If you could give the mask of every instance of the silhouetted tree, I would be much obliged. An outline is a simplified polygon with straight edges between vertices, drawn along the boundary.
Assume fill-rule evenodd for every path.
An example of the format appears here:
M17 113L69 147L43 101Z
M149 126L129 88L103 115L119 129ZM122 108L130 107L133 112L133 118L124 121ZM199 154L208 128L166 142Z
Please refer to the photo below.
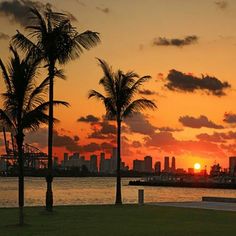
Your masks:
M111 67L103 60L98 59L104 74L104 78L100 79L99 84L102 85L105 91L105 95L102 94L94 90L91 90L88 97L90 98L94 97L102 101L105 107L106 111L106 116L110 119L115 119L117 124L117 172L116 195L116 204L122 204L121 189L121 177L120 173L121 157L121 123L126 117L131 116L135 113L147 108L152 109L157 108L154 102L150 100L143 98L135 99L135 95L137 95L141 85L152 77L148 76L140 77L135 73L133 71L125 73L120 70L113 72Z
M46 78L42 83L37 86L35 84L35 78L37 73L37 69L40 61L34 57L29 52L22 60L17 52L13 47L9 47L13 55L7 68L0 58L0 67L2 71L3 79L5 84L6 90L2 95L3 105L3 109L0 109L0 119L6 127L14 133L16 141L17 147L19 178L18 184L19 186L19 193L18 197L19 205L19 224L24 225L24 216L23 212L24 202L24 152L23 147L25 131L30 130L35 130L39 127L41 123L48 123L49 117L46 112L50 104L44 100L49 84L49 78ZM54 101L54 104L62 104L67 105L67 103L58 101Z
M48 173L47 178L46 209L52 212L53 204L52 182L53 180L52 167L52 157L53 135L53 109L54 85L53 87L55 74L60 74L61 71L56 69L56 64L64 64L78 57L83 53L83 49L87 50L97 45L100 40L97 32L87 31L80 34L77 32L76 28L72 26L69 18L66 14L54 12L48 7L44 12L40 13L37 9L31 9L31 15L29 20L29 24L26 28L30 32L29 36L32 36L35 41L29 39L19 32L14 36L12 42L24 51L33 50L36 57L38 54L46 63L45 67L48 67L48 76L50 81L49 92L49 117L50 117L48 125Z

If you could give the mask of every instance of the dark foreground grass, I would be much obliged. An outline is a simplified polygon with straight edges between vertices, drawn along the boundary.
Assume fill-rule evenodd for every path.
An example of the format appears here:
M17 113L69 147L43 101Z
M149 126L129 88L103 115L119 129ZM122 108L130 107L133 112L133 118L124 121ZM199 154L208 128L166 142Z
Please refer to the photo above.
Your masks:
M26 220L27 225L23 227L16 226L18 213L17 209L0 209L0 236L27 236L31 235L35 236L42 235L49 236L53 235L58 236L123 236L146 236L177 235L181 236L206 235L208 236L213 235L235 235L236 229L236 213L210 210L192 209L168 207L152 206L123 205L125 206L65 206L55 207L53 213L47 213L42 207L31 207L25 208Z

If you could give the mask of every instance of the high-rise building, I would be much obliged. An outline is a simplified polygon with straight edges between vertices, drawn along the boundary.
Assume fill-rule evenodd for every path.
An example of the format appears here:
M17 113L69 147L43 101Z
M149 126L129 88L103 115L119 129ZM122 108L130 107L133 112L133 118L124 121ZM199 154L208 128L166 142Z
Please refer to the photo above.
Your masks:
M161 162L159 161L158 160L155 164L155 173L156 175L160 175L161 171Z
M171 171L174 172L175 172L176 168L176 161L175 157L172 157L171 166Z
M58 168L59 164L59 158L58 157L54 157L53 160L53 168Z
M103 152L101 153L100 154L100 161L99 168L99 172L104 173L105 161L105 153Z
M229 174L233 176L236 175L236 156L231 156L233 157L229 157Z
M193 175L194 173L194 168L188 168L188 174L189 174Z
M102 172L103 173L112 173L113 172L111 168L111 159L105 159L104 164L104 168Z
M111 165L111 168L113 172L115 172L117 167L117 148L116 147L112 149Z
M96 172L98 172L97 161L97 155L91 155L90 158L90 169L89 167L90 172L98 173Z
M0 159L0 173L2 171L6 171L7 169L7 163L4 159Z
M140 172L144 172L144 161L143 160L139 160L135 159L137 160L133 160L133 171Z
M79 159L79 153L73 153L73 155L72 159Z
M170 169L169 164L169 158L170 157L166 156L164 158L164 172L169 172Z
M64 153L64 162L68 161L69 154L68 153Z
M150 156L145 156L144 159L144 171L150 173L152 172L152 157Z

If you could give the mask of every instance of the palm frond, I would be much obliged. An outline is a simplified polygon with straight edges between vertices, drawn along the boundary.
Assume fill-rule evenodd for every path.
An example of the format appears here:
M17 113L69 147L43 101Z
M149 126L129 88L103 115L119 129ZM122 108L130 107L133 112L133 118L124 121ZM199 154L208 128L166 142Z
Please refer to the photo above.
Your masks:
M7 113L7 112L1 109L0 110L0 119L1 123L9 129L11 130L15 130L16 127L15 126L13 122Z
M10 79L7 72L6 68L1 59L0 60L0 67L1 67L4 80L5 84L6 84L7 90L11 92L12 91Z
M77 34L74 39L78 45L80 45L87 50L88 50L93 47L97 46L98 43L100 43L100 39L99 34L98 32L95 32L88 30L80 34Z
M101 59L97 58L97 59L99 62L104 74L104 76L101 80L100 78L99 84L101 84L104 88L108 96L112 96L114 97L116 93L115 91L115 87L114 72L113 74L112 69L107 63L107 62Z
M14 35L11 40L12 45L13 45L19 48L24 52L30 52L28 51L34 52L34 55L37 55L41 53L40 49L38 48L36 44L35 44L29 39L21 33L18 31L17 30L17 34Z
M135 100L129 104L123 112L122 117L123 118L125 118L132 115L133 113L143 111L141 110L147 109L151 109L153 110L158 107L156 105L153 101L143 98Z
M131 90L136 91L138 90L141 85L151 79L151 76L147 75L148 76L144 76L140 78L135 82L131 88Z
M104 102L105 100L105 96L95 90L90 90L88 96L89 99L94 97L95 98Z

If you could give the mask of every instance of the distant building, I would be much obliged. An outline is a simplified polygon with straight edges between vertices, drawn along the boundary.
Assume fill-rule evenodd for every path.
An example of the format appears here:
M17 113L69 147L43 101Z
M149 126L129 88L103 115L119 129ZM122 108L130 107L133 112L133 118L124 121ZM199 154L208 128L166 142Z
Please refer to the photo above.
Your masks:
M117 148L112 148L111 164L111 168L112 172L115 172L117 167Z
M90 166L89 171L95 173L99 172L98 171L97 162L97 155L91 155L90 158Z
M170 170L169 162L169 158L170 157L166 156L164 158L164 172L169 172Z
M229 158L229 174L233 176L235 176L236 174L236 156L232 156L230 157Z
M188 174L194 174L194 168L188 168Z
M175 172L176 168L176 161L175 157L172 157L171 166L171 171L174 172Z
M133 160L133 171L140 172L144 172L144 161L143 160L139 160L135 159L137 160Z
M105 172L103 173L112 173L113 172L112 167L111 159L105 159L105 168L104 166Z
M55 169L59 167L59 158L58 157L54 157L53 162L53 168Z
M221 172L221 168L220 164L213 164L215 165L211 166L210 175L214 177L219 176L220 176Z
M69 157L68 159L69 155L68 153L64 153L64 162L68 161Z
M0 172L6 171L7 169L7 163L4 159L0 159Z
M182 168L177 168L176 171L177 174L186 174L186 171Z
M104 172L105 158L105 153L103 152L101 153L100 154L100 161L99 168L99 172Z
M155 164L155 168L154 166L155 170L155 174L157 175L160 175L161 171L161 162L159 161L158 160Z
M145 157L144 158L144 172L152 173L150 172L154 171L152 169L152 157L151 156L147 156Z

